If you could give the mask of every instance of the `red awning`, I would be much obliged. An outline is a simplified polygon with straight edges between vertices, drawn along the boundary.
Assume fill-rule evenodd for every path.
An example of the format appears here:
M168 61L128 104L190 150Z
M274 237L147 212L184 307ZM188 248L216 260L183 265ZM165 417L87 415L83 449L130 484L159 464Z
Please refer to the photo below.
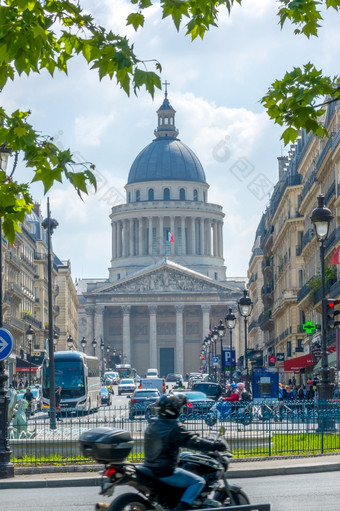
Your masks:
M305 355L288 360L284 361L284 371L292 371L290 372L298 371L301 369L306 368L304 367L315 365L315 361L312 359L312 355L310 354L306 354L308 355Z

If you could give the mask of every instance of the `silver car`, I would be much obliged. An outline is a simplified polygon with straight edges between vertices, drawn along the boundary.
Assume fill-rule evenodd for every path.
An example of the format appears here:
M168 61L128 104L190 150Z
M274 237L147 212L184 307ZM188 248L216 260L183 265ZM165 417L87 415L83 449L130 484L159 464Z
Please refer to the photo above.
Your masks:
M121 379L118 385L118 395L120 395L124 393L131 394L133 393L136 388L136 385L133 379Z

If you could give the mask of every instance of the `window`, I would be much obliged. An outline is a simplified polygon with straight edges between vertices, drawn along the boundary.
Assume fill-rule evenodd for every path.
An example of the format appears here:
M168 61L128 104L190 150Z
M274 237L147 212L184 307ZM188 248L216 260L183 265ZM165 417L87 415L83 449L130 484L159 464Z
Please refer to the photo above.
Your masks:
M169 124L169 120L168 117L165 117L164 120L164 124L167 125Z
M131 192L128 192L128 203L131 203Z
M170 200L170 192L169 188L165 188L163 194L163 199L166 200Z
M150 201L154 201L154 191L153 189L149 189L148 192L148 200Z
M193 199L194 201L198 201L198 193L196 189L194 189L193 194Z
M214 279L217 280L218 280L218 273L216 272L214 272Z
M291 341L287 341L287 357L291 357L292 355Z
M140 190L137 190L136 193L136 202L139 202L140 200Z
M203 201L205 204L206 200L206 193L204 190L203 195Z
M181 188L179 192L179 198L181 201L185 201L185 189Z

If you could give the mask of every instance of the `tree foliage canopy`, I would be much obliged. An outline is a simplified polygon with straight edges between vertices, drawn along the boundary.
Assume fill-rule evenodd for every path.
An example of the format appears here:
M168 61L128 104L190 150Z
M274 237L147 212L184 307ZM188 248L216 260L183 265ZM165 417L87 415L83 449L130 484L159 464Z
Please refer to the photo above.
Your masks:
M67 74L69 61L76 56L83 56L90 68L97 71L100 80L106 77L116 80L117 84L129 95L143 87L153 96L156 88L161 88L160 76L161 68L157 61L152 61L152 70L136 56L133 46L126 37L114 33L97 24L93 16L81 8L80 1L64 0L0 0L0 90L4 91L9 80L14 80L22 74L40 73L46 70L53 77L56 70ZM42 181L46 193L57 182L67 180L72 183L79 195L86 194L89 186L97 186L92 167L89 163L76 164L70 150L59 150L51 137L41 135L28 123L29 113L18 110L9 114L0 108L1 123L0 130L0 152L22 153L27 168L32 170L29 182ZM340 78L325 76L310 63L306 63L302 68L295 68L273 83L262 101L270 117L277 123L285 127L282 137L286 144L295 140L301 127L320 136L328 133L319 121L324 112L323 97L327 96L329 102L340 98ZM209 29L218 25L218 12L223 7L230 15L235 4L242 5L242 0L161 0L162 18L170 17L178 31L185 22L186 32L193 40L198 37L202 38ZM0 217L4 218L3 227L5 235L12 243L20 222L33 205L28 183L16 183L2 161L0 176ZM283 0L278 2L278 15L281 28L287 21L293 24L297 35L302 34L308 37L317 36L322 20L322 9L339 10L340 0ZM145 22L145 10L155 3L150 0L131 0L131 11L126 22L137 30L143 27Z

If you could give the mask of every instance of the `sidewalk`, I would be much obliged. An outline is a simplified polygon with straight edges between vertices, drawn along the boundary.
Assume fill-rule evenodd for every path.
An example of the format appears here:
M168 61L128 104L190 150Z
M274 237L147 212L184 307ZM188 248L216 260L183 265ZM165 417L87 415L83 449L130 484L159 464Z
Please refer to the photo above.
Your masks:
M60 487L69 487L94 486L99 485L102 469L102 465L94 465L96 466L54 467L35 467L19 468L15 469L15 477L10 479L4 479L0 480L0 489L29 488ZM262 477L266 476L309 473L315 472L340 471L340 454L333 455L323 455L312 457L298 457L286 459L269 459L254 461L232 461L228 474L230 479L236 478Z

